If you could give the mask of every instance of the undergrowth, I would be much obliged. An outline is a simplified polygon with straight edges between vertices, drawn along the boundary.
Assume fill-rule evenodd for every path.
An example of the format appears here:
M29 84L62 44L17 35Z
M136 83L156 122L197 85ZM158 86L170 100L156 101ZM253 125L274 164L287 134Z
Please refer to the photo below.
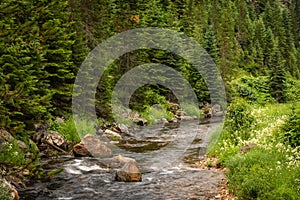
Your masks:
M256 105L249 105L246 101L238 99L229 107L226 118L224 128L216 131L222 132L215 145L209 145L208 152L210 155L219 157L222 166L227 168L227 176L229 180L229 189L240 199L280 199L284 200L291 199L299 199L300 195L300 162L299 129L300 112L298 112L300 104L268 104L263 107ZM245 152L241 151L241 147L249 145L253 146Z

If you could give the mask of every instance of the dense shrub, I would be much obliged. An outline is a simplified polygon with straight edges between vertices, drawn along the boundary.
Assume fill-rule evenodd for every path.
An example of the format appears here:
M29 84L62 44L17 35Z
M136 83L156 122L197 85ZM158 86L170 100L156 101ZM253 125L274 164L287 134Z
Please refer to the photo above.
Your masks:
M251 109L249 105L245 100L241 99L238 99L230 105L227 112L225 124L225 129L228 133L230 138L234 140L241 139L245 140L249 138L249 130L253 124L254 124L255 120L251 113Z
M58 132L68 140L68 141L73 142L80 142L81 139L78 133L79 132L85 132L85 134L94 134L95 132L94 128L93 130L88 129L87 122L85 121L81 121L83 122L79 125L80 129L81 130L77 130L74 123L73 118L69 118L62 123L60 123L56 121L51 121L50 124L50 130L53 130Z
M230 190L234 191L239 198L244 199L279 199L283 200L290 199L298 199L298 192L297 181L296 177L300 175L300 169L293 171L289 170L284 162L285 158L285 154L274 151L269 151L262 149L255 149L244 155L238 154L230 159L226 161L226 165L229 169L227 174L230 180L229 185Z
M1 163L5 163L7 165L18 166L23 166L21 165L25 164L25 156L23 152L20 148L18 144L14 141L9 141L11 142L6 142L1 144L0 147L0 161Z
M286 132L283 137L284 142L293 147L297 147L300 146L300 106L298 105L294 105L292 109L292 111L283 127L283 130Z
M267 77L265 76L253 77L245 76L241 78L236 80L232 83L232 85L237 96L239 96L245 99L251 103L254 103L264 105L269 102L270 102L274 101L273 97L270 95L268 81Z
M3 200L12 200L12 199L9 194L9 191L7 189L0 186L0 199Z

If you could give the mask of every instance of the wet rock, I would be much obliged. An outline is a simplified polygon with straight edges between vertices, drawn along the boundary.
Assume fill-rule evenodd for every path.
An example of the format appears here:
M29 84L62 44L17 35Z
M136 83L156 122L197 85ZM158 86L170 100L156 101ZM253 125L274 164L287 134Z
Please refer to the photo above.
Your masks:
M140 126L144 126L148 124L146 123L148 123L146 119L142 118L137 118L133 120L134 122L135 123Z
M222 110L221 107L222 106L218 104L214 104L211 109L212 109L213 114L214 113L223 111Z
M48 131L45 138L44 137L44 141L48 141L47 142L55 145L59 147L63 147L64 144L67 143L66 139L57 132L55 131Z
M130 162L136 163L135 159L129 158L130 157L125 157L121 155L117 155L119 156L116 156L112 158L110 163L109 166L113 168L119 168L123 166L127 163Z
M11 184L13 186L14 186L15 189L22 189L26 188L25 184L22 182L20 178L14 176L8 175L10 176L5 176L5 180Z
M122 168L116 171L116 179L117 181L128 182L135 182L142 181L142 175L139 169L134 162L127 162Z
M168 102L168 103L170 106L171 111L174 113L178 110L180 109L180 105L176 103L174 103Z
M12 135L8 132L6 130L0 129L0 143L5 142L12 141L14 139Z
M120 131L122 133L124 133L128 135L129 134L129 130L127 126L123 124L118 124L117 127Z
M194 117L192 116L182 116L179 118L183 121L187 121L194 120Z
M154 120L154 124L162 124L164 127L164 125L169 123L169 121L167 119L163 118L161 119L156 119Z
M132 110L127 111L129 112L128 115L129 119L130 119L135 123L138 125L143 126L145 126L147 124L147 120L142 117L139 113L131 111Z
M117 109L118 114L119 114L125 119L127 119L133 122L138 125L143 126L147 124L147 120L142 117L139 113L135 112L130 109L126 109L118 108Z
M216 117L221 117L225 115L226 114L222 111L218 112L216 112L212 115Z
M168 122L173 123L178 123L180 121L175 117L173 118Z
M111 149L110 149L102 142L101 142L99 137L98 136L90 135L86 135L81 142L75 145L73 149L73 152L75 156L79 157L83 157L87 156L96 157L100 158L111 157L112 153Z
M210 105L211 104L205 104L201 109L201 110L203 113L205 118L211 118L212 114L212 109Z
M213 105L211 109L212 111L212 116L219 117L221 117L225 115L224 111L222 111L221 105L217 104Z
M70 145L66 139L56 131L39 131L34 134L32 138L34 142L35 142L42 153L42 155L46 156L47 157L51 156L51 152L54 150L58 151L60 153L64 154L68 154L66 151L68 150Z
M239 150L240 153L245 154L246 153L252 149L253 149L257 146L255 145L257 144L250 143L246 144L246 145L241 147Z
M186 113L185 112L181 110L177 110L175 113L175 115L179 117L182 116L186 115Z
M19 200L20 198L18 192L14 186L9 182L6 180L1 178L0 181L0 187L3 188L7 189L11 198L15 200Z
M106 131L105 129L104 136L105 136L112 140L116 141L117 140L121 140L122 138L120 134L114 131L107 129Z
M81 142L77 144L73 147L73 152L74 156L78 157L82 157L91 156L90 152L88 150L85 146L84 143Z

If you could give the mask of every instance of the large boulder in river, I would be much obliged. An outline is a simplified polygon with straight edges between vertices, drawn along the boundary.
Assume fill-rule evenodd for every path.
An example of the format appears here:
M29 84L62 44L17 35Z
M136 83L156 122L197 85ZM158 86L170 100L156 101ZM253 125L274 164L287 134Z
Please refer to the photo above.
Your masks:
M103 158L107 157L111 157L112 153L111 149L106 146L105 143L101 142L99 137L97 136L87 134L82 140L82 141L74 146L73 151L74 155L78 157L82 157L87 156Z
M122 168L116 171L116 179L117 181L128 182L135 182L142 181L142 175L138 167L137 167L135 162L127 162Z

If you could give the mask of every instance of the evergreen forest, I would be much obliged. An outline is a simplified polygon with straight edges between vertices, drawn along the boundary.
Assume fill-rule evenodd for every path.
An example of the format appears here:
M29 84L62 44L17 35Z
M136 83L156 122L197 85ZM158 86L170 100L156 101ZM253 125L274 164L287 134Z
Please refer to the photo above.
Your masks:
M213 159L218 159L217 167L225 168L229 193L239 199L300 199L300 0L150 0L146 1L136 0L0 0L0 152L0 177L20 173L16 168L30 171L30 176L18 177L22 179L39 178L43 167L40 164L42 150L32 147L30 143L37 131L37 126L42 124L50 130L56 131L65 137L72 146L81 140L76 131L72 117L72 96L77 73L88 54L96 47L110 37L131 29L153 27L164 28L185 34L200 44L210 56L220 73L225 88L228 107L221 105L226 114L223 130L217 129L212 136L206 152L209 159L205 165L210 166ZM205 118L206 109L212 102L207 84L200 74L183 58L173 53L157 49L142 49L124 54L107 67L97 86L95 96L95 108L99 126L103 129L114 127L116 123L112 112L111 99L114 88L123 75L138 66L147 63L159 63L170 67L179 72L189 83L195 92L198 102L197 107L190 107L187 114L196 115L200 111L200 118ZM178 100L170 89L157 84L146 84L135 91L130 100L130 108L151 123L162 116L169 121L177 115L172 110L172 105L178 104ZM30 160L17 144L16 140L24 142L33 156ZM0 199L10 199L5 188L0 183ZM14 139L6 142L1 130L9 132ZM163 114L153 109L156 104L162 106ZM57 122L57 118L65 120L62 124ZM249 147L248 151L243 152L244 147ZM7 147L12 143L12 149Z

